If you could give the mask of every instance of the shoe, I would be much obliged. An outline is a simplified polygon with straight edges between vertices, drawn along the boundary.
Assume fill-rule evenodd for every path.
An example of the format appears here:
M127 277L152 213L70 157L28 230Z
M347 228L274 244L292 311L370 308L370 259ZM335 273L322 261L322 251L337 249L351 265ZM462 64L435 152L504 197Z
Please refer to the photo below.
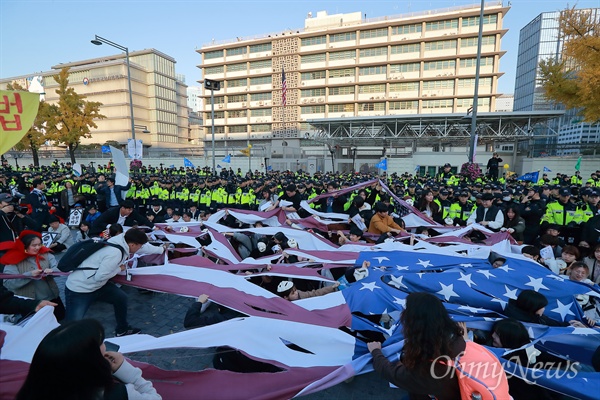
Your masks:
M142 330L138 328L134 328L130 326L127 329L121 332L115 332L115 336L118 337L120 337L130 335L139 334L141 331Z

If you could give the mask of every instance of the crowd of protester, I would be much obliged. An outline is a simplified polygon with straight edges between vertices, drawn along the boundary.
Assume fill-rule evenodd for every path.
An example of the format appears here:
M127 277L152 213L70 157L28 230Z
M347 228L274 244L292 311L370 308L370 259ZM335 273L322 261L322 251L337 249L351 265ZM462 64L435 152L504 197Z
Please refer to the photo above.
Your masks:
M92 301L104 301L113 304L117 323L116 336L141 332L127 323L127 296L108 280L119 272L130 255L148 247L146 235L140 230L132 229L123 234L123 226L155 228L154 223L202 222L222 208L267 211L279 208L300 218L310 216L304 201L313 209L324 213L347 214L349 221L329 231L310 230L337 244L381 242L408 229L403 219L407 210L418 212L429 224L411 228L414 235L420 237L436 236L440 228L463 227L475 224L493 232L507 232L516 243L524 245L523 254L556 273L587 284L598 284L600 280L600 170L584 181L578 172L570 176L559 173L552 180L545 173L538 183L499 178L494 165L488 165L488 175L472 179L452 173L450 164L444 165L436 176L391 173L380 176L358 173L316 173L312 175L301 171L242 172L229 169L214 172L207 168L162 168L144 167L132 173L128 181L117 184L112 165L87 167L79 177L69 164L54 163L51 167L12 169L6 165L0 174L0 261L5 272L35 276L44 273L44 280L14 279L5 281L0 298L0 313L29 313L44 305L55 306L57 319L82 320ZM331 270L335 285L319 287L319 282L288 279L266 275L250 278L252 282L290 301L331 293L368 275L368 265L354 268ZM272 263L293 264L303 260L285 250L299 247L298 243L281 232L271 235L224 233L242 258L272 257L264 270L269 271ZM94 254L88 264L98 266L93 273L84 268L69 275L65 289L66 301L64 306L52 277L57 264L52 254L63 252L75 243L96 236L104 237L123 250L108 247ZM186 317L185 326L189 328L216 323L240 315L235 311L212 305L208 295L202 293ZM539 316L544 301L538 298L539 309L518 310L519 299L511 303L511 316L522 321L552 324ZM214 361L225 369L241 362L252 363L239 353L224 349ZM579 300L588 317L589 327L599 321L596 307L589 295ZM123 362L121 357L101 349L100 355L108 360L102 373L116 372ZM220 223L233 228L251 227L226 214ZM369 347L377 358L377 365L391 377L388 364L384 363L376 346ZM56 236L48 248L42 244L41 232L52 232ZM36 300L19 302L7 289ZM373 182L358 190L347 192L342 190L366 182ZM458 341L462 328L448 327ZM76 225L71 225L73 212L81 214ZM502 257L491 260L495 267L502 265ZM299 227L290 218L287 222L291 227ZM96 390L105 384L99 381ZM263 226L259 221L253 227Z

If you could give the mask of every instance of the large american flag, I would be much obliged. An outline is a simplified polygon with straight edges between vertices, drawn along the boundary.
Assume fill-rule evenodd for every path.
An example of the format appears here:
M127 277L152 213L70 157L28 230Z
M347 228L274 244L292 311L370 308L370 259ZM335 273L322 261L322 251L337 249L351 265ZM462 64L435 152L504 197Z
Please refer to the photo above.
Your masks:
M284 68L282 66L282 105L285 107L287 103L287 84L285 72Z

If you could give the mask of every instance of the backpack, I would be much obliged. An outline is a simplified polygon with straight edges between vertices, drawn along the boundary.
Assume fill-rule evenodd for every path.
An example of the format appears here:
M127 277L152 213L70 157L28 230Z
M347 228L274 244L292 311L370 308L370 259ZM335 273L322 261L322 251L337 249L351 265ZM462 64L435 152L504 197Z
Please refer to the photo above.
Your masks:
M453 365L456 371L461 395L461 400L505 400L510 399L508 383L507 378L502 365L496 356L484 347L471 341L466 341L466 347L464 352L454 359Z
M108 242L99 238L95 238L75 243L75 244L69 247L58 263L57 268L63 272L69 272L77 269L84 270L95 270L98 268L78 268L82 263L94 253L107 246L113 247L119 249L123 258L125 255L125 251L121 246Z

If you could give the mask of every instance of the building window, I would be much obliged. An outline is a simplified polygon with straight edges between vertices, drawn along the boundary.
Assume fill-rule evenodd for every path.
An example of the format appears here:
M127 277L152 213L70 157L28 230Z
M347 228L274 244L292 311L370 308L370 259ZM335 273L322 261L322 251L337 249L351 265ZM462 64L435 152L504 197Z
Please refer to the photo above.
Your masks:
M467 59L461 59L460 62L460 68L476 67L476 58L469 58ZM485 66L493 66L493 57L482 57L480 61L482 67Z
M464 27L475 26L479 26L479 16L474 16L470 17L464 17L462 20L462 26ZM497 22L497 14L492 14L494 15L485 15L483 19L484 26L485 25L492 24L496 24Z
M268 60L263 60L250 62L250 70L267 68L271 68L272 66L272 60L270 59Z
M245 47L239 47L235 48L227 49L227 56L233 56L246 54L247 50L248 49L244 46Z
M389 88L390 92L412 91L418 91L419 89L419 82L402 82L398 83L391 83Z
M385 111L385 103L381 102L379 103L365 103L359 104L359 109L362 111Z
M225 118L225 114L224 111L215 111L214 115L215 119L221 119ZM211 113L209 113L208 118L209 119L210 119Z
M391 46L391 54L398 54L415 53L419 53L420 51L420 46L419 42L414 44L399 45Z
M217 96L219 97L214 97L214 104L224 104L225 96ZM208 102L209 104L211 103L209 102Z
M326 71L314 71L312 72L306 72L301 74L301 79L302 81L320 79L325 79L326 75Z
M228 96L228 103L232 103L245 102L247 101L247 95L243 94L244 95L238 95Z
M342 68L344 69L339 69L329 70L329 76L330 78L341 77L354 77L355 75L355 69L353 68Z
M326 42L326 37L324 34L323 36L319 36L306 38L302 38L301 41L301 46L310 46L314 45L325 44Z
M324 53L319 53L321 54L317 54L301 56L301 64L304 64L318 62L324 62L326 54Z
M442 50L449 49L456 49L457 47L457 40L447 40L443 41L425 42L425 50L428 51Z
M251 115L252 117L256 117L271 116L272 114L272 109L270 108L265 108L261 109L255 109L251 110Z
M219 74L224 72L224 67L222 66L217 66L215 67L208 67L204 69L204 75L208 75Z
M245 78L240 79L230 80L226 81L227 85L227 88L229 88L247 86L247 79Z
M360 38L363 39L382 37L387 37L388 32L388 28L381 28L377 29L374 29L361 31L360 34Z
M301 97L312 97L325 96L326 92L325 88L320 88L316 89L307 89L301 90Z
M371 75L386 74L386 66L374 66L370 67L363 67L359 68L359 74L360 76Z
M420 63L416 63L398 64L394 64L390 65L390 73L396 73L411 72L420 71Z
M224 53L223 50L217 50L215 51L205 52L204 54L204 58L205 60L209 59L222 58Z
M458 88L470 88L475 86L475 79L473 78L468 78L464 79L459 79L457 85ZM480 88L484 88L491 87L492 81L492 79L488 77L489 78L480 78L479 81L479 86Z
M354 50L350 50L348 51L343 51L333 52L329 53L329 60L332 61L348 59L352 59L355 58L356 54Z
M323 105L318 105L314 106L305 106L301 107L301 114L321 114L325 113L325 106Z
M361 58L365 57L382 56L387 56L387 47L377 47L379 48L374 48L364 49L360 50L360 56Z
M422 32L422 24L413 24L409 25L397 26L392 27L392 35L397 35L415 33Z
M247 110L231 110L233 111L228 111L228 114L227 114L229 118L236 118L247 117Z
M236 64L231 64L227 66L227 71L229 72L242 71L246 71L247 67L246 63L238 63Z
M453 89L454 87L454 80L437 80L435 81L424 81L423 84L423 88L424 90L445 89Z
M427 22L426 25L426 31L431 31L449 29L457 28L458 26L458 19L454 19L450 20L438 21Z
M250 95L251 99L251 101L258 101L271 100L272 98L272 92L265 92L263 93L255 93Z
M461 108L465 108L470 107L473 105L473 99L471 98L467 98L465 99L457 99L457 107ZM478 98L478 107L489 106L490 104L490 98L480 98L482 97Z
M418 101L398 101L394 102L390 102L389 105L389 109L392 110L414 110L418 109Z
M257 77L250 78L250 85L254 85L271 84L272 82L272 77L270 74L269 76Z
M461 48L469 47L473 47L477 46L478 41L478 37L473 37L471 38L466 38L461 40ZM482 37L482 46L487 45L495 45L496 41L496 37L494 36L486 36Z
M246 125L232 125L234 126L229 126L229 133L245 133L248 131Z
M437 99L435 100L424 100L422 104L423 109L449 108L453 107L453 99Z
M254 53L271 51L272 47L272 45L269 41L269 43L259 44L250 46L250 53Z
M373 85L367 85L359 86L359 93L385 93L385 84L377 84Z
M330 113L337 112L346 112L353 113L354 111L354 104L331 104L327 107Z
M330 87L329 90L329 95L343 95L354 94L355 92L355 87L353 86L344 86L342 87Z
M345 32L347 33L331 34L329 38L330 43L337 42L347 41L356 40L356 32Z
M424 70L427 71L431 70L435 70L454 69L456 64L455 60L442 60L444 61L440 61L426 62L424 64Z
M272 125L270 124L258 124L254 125L251 125L251 131L254 132L270 132L272 129Z

